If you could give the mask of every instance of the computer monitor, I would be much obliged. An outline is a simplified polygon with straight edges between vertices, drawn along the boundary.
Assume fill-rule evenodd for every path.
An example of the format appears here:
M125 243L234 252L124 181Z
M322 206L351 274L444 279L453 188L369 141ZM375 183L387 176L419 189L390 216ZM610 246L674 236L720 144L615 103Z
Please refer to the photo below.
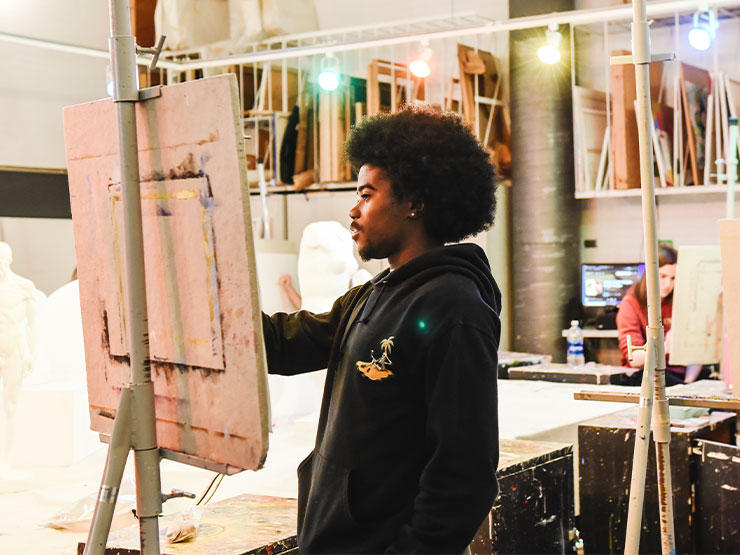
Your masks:
M599 264L582 264L582 304L584 308L595 307L618 307L622 299L632 285L641 278L645 269L644 263L603 263Z

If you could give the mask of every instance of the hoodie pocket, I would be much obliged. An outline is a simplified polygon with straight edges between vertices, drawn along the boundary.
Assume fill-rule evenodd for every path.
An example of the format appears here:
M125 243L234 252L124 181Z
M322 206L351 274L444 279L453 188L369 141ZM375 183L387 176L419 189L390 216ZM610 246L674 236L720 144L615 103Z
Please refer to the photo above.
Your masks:
M297 471L298 477L298 504L297 527L298 531L300 531L304 520L306 507L310 490L312 471L312 463L314 456L314 450L298 465Z
M325 458L319 452L315 451L298 466L298 520L299 544L304 547L330 545L333 539L354 531L356 526L349 513L347 499L348 471L341 466L333 463Z
M399 526L401 522L408 519L413 502L416 489L413 485L417 482L413 479L407 479L397 472L397 465L390 464L376 466L371 468L363 467L353 468L348 475L346 494L346 501L348 513L353 522L362 527L374 527Z

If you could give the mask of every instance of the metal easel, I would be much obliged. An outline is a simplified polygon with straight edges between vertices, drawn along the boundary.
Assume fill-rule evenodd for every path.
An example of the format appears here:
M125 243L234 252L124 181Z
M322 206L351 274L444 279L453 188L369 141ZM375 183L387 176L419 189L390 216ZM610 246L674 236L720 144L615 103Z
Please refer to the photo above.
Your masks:
M645 243L648 314L647 340L645 346L635 347L628 341L630 359L634 350L647 350L642 380L630 491L630 497L625 546L625 554L638 554L641 529L652 413L656 419L653 429L656 448L657 474L661 535L661 548L664 555L675 554L675 543L669 443L670 439L670 419L668 402L665 389L665 358L664 329L662 325L658 270L657 220L653 174L652 123L649 81L649 62L675 60L675 54L651 55L649 23L646 18L646 0L633 0L632 47L632 56L620 56L611 58L611 64L632 63L635 68L642 207Z
M138 48L131 33L129 0L109 0L111 26L110 49L113 72L114 100L116 108L119 149L127 276L125 281L127 336L130 354L131 383L122 389L97 502L84 554L104 554L119 488L129 451L134 450L135 473L137 489L137 515L140 526L140 545L142 554L160 554L158 521L163 501L173 495L162 496L159 465L160 455L156 437L154 394L149 357L148 333L137 137L135 108L141 96L138 87L137 53L149 53L154 55L150 68L156 64L165 37L161 37L157 48Z

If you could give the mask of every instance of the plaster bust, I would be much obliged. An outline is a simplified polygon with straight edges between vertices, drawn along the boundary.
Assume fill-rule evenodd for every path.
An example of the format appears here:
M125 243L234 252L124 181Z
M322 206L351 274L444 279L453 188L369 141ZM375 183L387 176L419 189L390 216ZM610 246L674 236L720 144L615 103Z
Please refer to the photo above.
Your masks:
M7 454L12 440L11 436L16 405L23 378L31 372L35 351L36 325L36 289L33 282L17 275L11 271L12 257L12 249L5 243L0 241L0 380L3 386L3 405L5 413L5 432L2 452Z

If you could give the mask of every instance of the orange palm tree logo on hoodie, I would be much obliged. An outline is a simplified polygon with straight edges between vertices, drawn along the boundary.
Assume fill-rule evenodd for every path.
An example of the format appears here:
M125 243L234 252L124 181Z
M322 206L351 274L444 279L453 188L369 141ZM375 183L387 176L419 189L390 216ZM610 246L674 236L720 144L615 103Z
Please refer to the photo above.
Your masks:
M374 381L381 380L393 375L393 372L386 367L392 365L389 355L393 346L394 335L381 341L381 348L383 353L380 358L376 359L372 349L371 354L372 359L370 362L356 361L356 368L366 377Z

